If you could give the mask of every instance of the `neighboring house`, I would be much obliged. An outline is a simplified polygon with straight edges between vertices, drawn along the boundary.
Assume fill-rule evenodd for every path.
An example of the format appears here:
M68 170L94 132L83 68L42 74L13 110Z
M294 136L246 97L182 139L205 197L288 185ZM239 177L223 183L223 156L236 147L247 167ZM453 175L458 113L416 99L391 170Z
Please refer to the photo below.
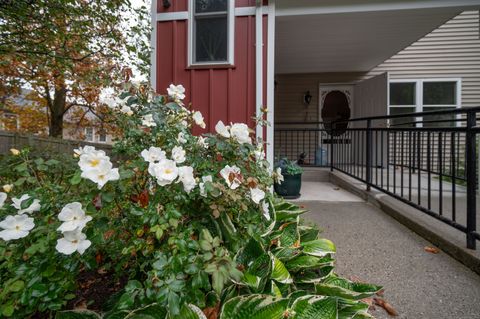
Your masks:
M37 104L41 101L35 98L34 91L23 89L21 94L5 97L1 100L0 109L0 130L30 134L47 137L48 135L48 116L43 108ZM78 120L73 119L67 114L64 119L63 139L72 140L77 140L90 142L112 144L114 136L103 129L101 123L97 125L96 117L88 113L84 118L81 125L78 125Z
M367 1L355 0L297 1L279 0L273 1L235 0L179 0L175 1L152 1L153 47L151 77L153 87L159 92L164 92L170 83L183 84L187 91L186 102L203 113L207 121L206 131L212 131L217 121L253 123L252 117L260 115L261 107L267 105L270 111L267 118L276 128L282 128L281 122L316 122L324 120L321 115L326 100L345 101L344 114L353 117L388 114L390 104L390 113L429 109L479 105L480 64L478 34L478 11L480 0L397 1L389 0ZM267 158L273 161L274 149L280 150L287 144L296 144L291 140L282 140L272 127L263 130L257 127L256 135L267 141ZM332 110L326 108L324 116L331 119ZM340 91L342 96L329 95L334 91Z

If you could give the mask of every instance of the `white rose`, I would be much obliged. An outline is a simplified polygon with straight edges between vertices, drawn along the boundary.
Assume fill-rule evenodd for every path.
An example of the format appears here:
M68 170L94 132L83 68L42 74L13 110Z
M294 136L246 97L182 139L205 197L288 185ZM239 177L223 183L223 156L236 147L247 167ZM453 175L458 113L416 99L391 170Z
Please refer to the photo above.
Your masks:
M82 254L90 247L91 243L90 241L86 239L86 235L77 229L73 231L67 231L63 233L64 236L65 237L57 240L56 250L61 253L68 255L70 255L76 251Z
M206 141L206 138L202 137L203 136L198 136L197 144L202 147L206 149L208 149L209 145Z
M9 215L0 223L0 228L3 229L0 233L0 238L6 241L22 238L27 236L34 227L34 219L29 217L26 215L17 215L13 216Z
M229 131L230 127L229 126L225 126L223 122L221 121L220 121L216 124L215 128L216 132L220 135L226 138L228 138L230 137L230 133Z
M185 136L183 132L180 132L177 137L177 141L181 144L183 144L187 142L187 138L186 140Z
M242 181L241 178L241 169L236 166L232 166L226 165L220 172L221 175L224 179L226 183L231 189L235 189L239 187Z
M74 154L77 158L78 157L82 155L91 153L95 151L95 147L88 145L87 145L83 147L79 147L78 149L74 149Z
M196 185L195 176L194 178L193 172L193 168L189 166L178 167L178 176L179 174L178 182L182 182L185 192L189 193Z
M233 124L230 130L230 133L232 137L236 139L239 143L243 144L246 143L251 144L251 139L249 135L249 130L247 125L242 123L236 123L234 124Z
M120 112L121 112L129 116L133 115L133 111L131 107L126 105L124 105L120 108Z
M274 179L277 184L281 184L284 180L284 176L282 175L282 171L280 167L278 167L275 171L273 175Z
M144 160L151 163L160 161L161 160L166 158L166 154L161 148L157 147L151 146L148 150L146 149L141 152L141 156L145 159Z
M200 127L204 129L206 126L204 119L200 111L197 111L193 113L192 117L196 124L200 126Z
M184 149L180 146L175 146L172 150L172 159L178 164L182 163L186 160L185 155L186 153Z
M178 169L175 162L171 160L166 159L162 159L157 163L150 163L148 170L150 174L156 178L157 182L160 186L164 186L170 184L177 178L178 174Z
M7 198L7 194L3 192L0 192L0 208L2 208Z
M265 196L265 192L257 187L255 188L251 188L250 191L251 199L252 199L254 203L259 204L261 200L263 200Z
M167 92L169 96L173 99L177 101L183 100L185 97L185 87L184 89L183 85L178 85L170 84L169 88L167 88Z
M85 212L82 208L81 203L77 202L73 202L64 206L58 216L59 220L63 222L56 230L63 232L70 231L76 230L74 229L82 230L88 222L92 220L92 217L85 214Z
M28 194L24 194L19 198L12 198L12 202L14 203L10 206L12 206L18 210L17 214L22 214L26 213L28 214L32 213L41 209L40 202L38 199L34 199L32 203L31 203L29 207L22 209L21 207L23 202L31 198Z
M142 117L142 125L148 127L155 127L156 125L155 120L154 122L153 115L151 114L147 114Z

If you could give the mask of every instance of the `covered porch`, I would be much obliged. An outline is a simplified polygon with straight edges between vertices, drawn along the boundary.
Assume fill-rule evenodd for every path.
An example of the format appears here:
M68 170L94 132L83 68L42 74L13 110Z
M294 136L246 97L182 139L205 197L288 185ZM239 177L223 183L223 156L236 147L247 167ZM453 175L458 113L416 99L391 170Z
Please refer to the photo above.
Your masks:
M474 249L480 236L476 229L479 176L476 145L479 141L476 125L480 109L461 110L460 96L455 96L459 109L408 114L388 114L390 95L403 95L404 91L390 92L389 73L371 71L379 64L464 11L478 8L476 1L379 1L367 4L363 1L332 1L319 8L309 1L290 2L281 0L276 2L275 43L275 94L274 157L278 159L286 157L304 166L327 167L364 182L368 189L375 188L445 223L467 235L467 246Z

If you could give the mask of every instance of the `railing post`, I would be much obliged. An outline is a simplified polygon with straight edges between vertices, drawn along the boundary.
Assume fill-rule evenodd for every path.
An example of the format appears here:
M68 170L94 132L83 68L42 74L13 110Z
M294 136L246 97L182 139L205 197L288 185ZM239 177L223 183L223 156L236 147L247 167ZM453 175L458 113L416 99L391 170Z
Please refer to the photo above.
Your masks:
M476 137L475 133L472 129L476 124L476 111L467 111L467 118L466 141L466 167L467 189L467 248L472 249L476 249L476 239L474 233L476 230Z
M335 121L334 123L333 121L332 124L330 132L330 171L333 172L334 166L334 149L335 145L334 140L334 128L336 125Z
M371 123L371 119L367 120L366 141L366 175L367 191L371 191L372 175L372 140Z

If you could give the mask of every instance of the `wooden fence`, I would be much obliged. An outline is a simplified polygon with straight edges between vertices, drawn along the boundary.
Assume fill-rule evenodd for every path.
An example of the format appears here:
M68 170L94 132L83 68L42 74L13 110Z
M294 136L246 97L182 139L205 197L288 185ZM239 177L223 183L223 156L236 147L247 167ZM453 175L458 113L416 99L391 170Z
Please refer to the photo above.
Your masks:
M27 147L37 151L45 152L64 153L72 153L74 149L86 145L90 145L103 150L107 153L110 154L112 150L112 146L107 144L86 142L82 141L66 140L54 138L47 138L4 131L0 131L0 155L4 155L9 153L11 148L20 149Z

